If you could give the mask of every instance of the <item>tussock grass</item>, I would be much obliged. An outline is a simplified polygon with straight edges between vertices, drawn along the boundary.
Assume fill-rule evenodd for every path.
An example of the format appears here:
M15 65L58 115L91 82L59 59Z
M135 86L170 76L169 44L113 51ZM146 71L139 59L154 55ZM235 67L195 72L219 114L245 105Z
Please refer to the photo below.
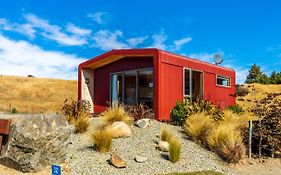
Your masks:
M107 124L112 124L114 122L118 121L122 121L129 125L131 125L132 124L134 120L133 119L125 110L123 106L121 106L113 105L112 108L107 109L106 111L102 112L100 116L102 117L102 118L106 123Z
M106 128L101 128L94 131L91 136L92 140L93 141L95 150L100 152L102 153L110 151L112 147L112 133L109 127L104 127Z
M0 76L0 111L11 111L12 108L15 108L18 112L23 113L54 113L59 112L63 105L64 101L68 98L77 99L77 81L71 80L48 79L42 78L20 77L13 76Z
M75 130L76 133L82 133L86 132L90 124L89 115L91 114L87 113L81 113L78 117L74 122Z
M244 112L244 113L240 115L236 114L229 110L225 110L227 111L224 111L224 115L222 119L221 123L225 125L235 125L234 127L238 128L239 129L246 128L248 124L248 121L251 120L255 120L255 117L251 114L248 112Z
M206 144L207 140L208 137L213 127L213 122L210 116L204 114L206 113L202 112L199 112L201 113L196 113L188 117L184 125L185 132L186 132L188 136L190 136L192 140L196 141L200 141L202 144Z
M162 126L160 132L160 137L161 141L168 141L172 133L171 133L170 129L166 126Z
M208 144L211 150L212 150L216 152L223 158L229 162L237 163L238 161L242 159L245 154L245 147L243 143L243 139L239 130L238 129L237 131L236 124L221 124L214 128L213 129L208 138Z
M181 152L181 142L179 138L174 136L171 136L168 140L169 146L169 151L168 149L169 156L169 160L173 163L177 163L175 162L179 161Z

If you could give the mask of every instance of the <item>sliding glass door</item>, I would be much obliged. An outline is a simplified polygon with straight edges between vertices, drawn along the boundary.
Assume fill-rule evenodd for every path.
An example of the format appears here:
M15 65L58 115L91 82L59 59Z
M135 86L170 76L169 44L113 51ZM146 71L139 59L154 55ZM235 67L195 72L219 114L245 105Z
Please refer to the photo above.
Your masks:
M139 103L143 103L148 106L152 108L153 106L153 70L152 68L148 68L146 69L142 69L120 72L111 74L111 103L115 103L116 102L120 104L122 103L130 105L138 104Z

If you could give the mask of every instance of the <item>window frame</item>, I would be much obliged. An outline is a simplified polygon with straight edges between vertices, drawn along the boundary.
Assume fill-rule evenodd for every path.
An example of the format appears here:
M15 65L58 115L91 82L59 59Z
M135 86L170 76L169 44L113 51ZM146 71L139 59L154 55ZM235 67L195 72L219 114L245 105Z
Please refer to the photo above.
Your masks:
M216 74L216 81L215 79L216 83L216 86L228 88L232 87L231 86L231 77L219 75ZM227 79L228 79L229 83L228 84L230 85L225 85L227 86L219 84L218 85L218 80L217 82L218 78Z

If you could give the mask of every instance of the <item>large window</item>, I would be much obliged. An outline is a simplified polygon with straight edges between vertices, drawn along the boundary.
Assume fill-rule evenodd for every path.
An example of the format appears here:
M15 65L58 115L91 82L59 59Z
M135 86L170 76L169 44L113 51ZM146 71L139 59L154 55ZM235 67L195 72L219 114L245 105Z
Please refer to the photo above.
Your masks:
M136 104L141 102L148 106L152 108L153 106L153 70L152 68L148 68L146 69L142 69L120 72L111 74L111 103L122 103L130 105Z
M217 76L216 84L220 86L229 87L230 87L230 78L222 76Z

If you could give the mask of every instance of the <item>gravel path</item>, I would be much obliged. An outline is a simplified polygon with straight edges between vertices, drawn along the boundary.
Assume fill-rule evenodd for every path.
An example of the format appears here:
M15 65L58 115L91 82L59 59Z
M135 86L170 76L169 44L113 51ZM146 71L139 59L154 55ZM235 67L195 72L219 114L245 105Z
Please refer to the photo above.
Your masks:
M173 132L182 138L182 152L180 161L174 164L167 160L167 154L159 151L155 149L156 141L159 141L158 135L162 126L167 124L153 120L153 126L148 128L142 129L132 125L133 136L129 138L124 138L114 139L113 144L113 150L127 162L127 167L123 169L118 169L109 164L108 160L110 157L110 153L100 153L93 150L90 139L90 135L92 131L100 122L99 118L94 118L91 123L91 127L87 133L71 135L71 143L68 148L67 160L66 161L69 165L75 175L86 174L93 175L91 174L100 175L137 175L139 174L146 175L175 172L182 172L206 170L212 170L232 175L233 174L238 174L213 153L199 146L193 142L186 139L180 127L169 125L168 126ZM144 163L136 163L134 157L140 155L148 158L148 161Z

